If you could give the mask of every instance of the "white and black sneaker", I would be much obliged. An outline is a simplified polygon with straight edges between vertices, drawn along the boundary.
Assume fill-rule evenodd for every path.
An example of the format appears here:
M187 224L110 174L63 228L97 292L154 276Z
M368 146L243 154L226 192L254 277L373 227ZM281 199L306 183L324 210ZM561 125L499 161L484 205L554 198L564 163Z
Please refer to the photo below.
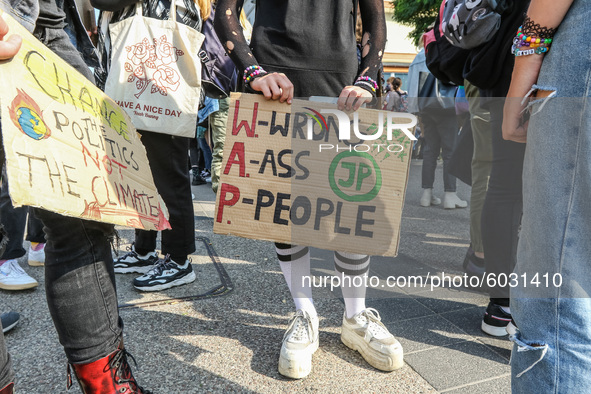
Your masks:
M482 322L481 327L482 331L492 336L504 336L508 334L507 327L511 322L512 318L511 314L503 310L501 306L493 303L494 302L489 302L484 316Z
M195 281L196 277L191 264L190 260L186 260L184 265L180 265L171 259L168 254L164 259L159 259L154 267L145 274L133 280L133 284L135 288L141 291L158 291L190 283Z
M155 251L149 253L145 255L139 255L135 250L134 246L132 245L128 252L123 256L115 260L114 265L114 269L115 273L139 273L143 274L149 271L158 261L158 253Z

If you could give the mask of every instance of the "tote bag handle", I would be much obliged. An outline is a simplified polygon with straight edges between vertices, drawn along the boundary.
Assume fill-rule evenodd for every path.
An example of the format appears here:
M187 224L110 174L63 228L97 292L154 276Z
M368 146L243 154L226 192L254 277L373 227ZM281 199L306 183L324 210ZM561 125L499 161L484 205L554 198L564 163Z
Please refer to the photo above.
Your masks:
M176 16L177 18L175 0L171 0L170 3L170 13L169 20L176 22ZM140 17L144 16L143 15L143 1L140 1L136 3L136 15Z

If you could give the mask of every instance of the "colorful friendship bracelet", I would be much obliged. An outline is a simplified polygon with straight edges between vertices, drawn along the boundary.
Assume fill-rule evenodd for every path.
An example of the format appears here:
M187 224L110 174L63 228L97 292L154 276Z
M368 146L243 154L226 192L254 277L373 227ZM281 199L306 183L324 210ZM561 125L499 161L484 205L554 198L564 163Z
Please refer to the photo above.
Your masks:
M536 47L545 46L549 47L552 43L552 38L542 38L534 36L528 36L524 34L521 26L518 31L517 35L514 40L514 43L518 46L525 46L534 48Z
M553 37L556 32L556 28L547 28L535 23L527 16L522 26L518 30L517 34L513 41L513 46L510 52L516 56L525 56L537 54L542 55L548 52L553 42Z
M357 84L368 86L371 90L371 91L375 93L378 87L377 83L371 78L367 76L362 76L358 78L357 77L356 83L355 81L354 85L359 85Z
M257 65L253 65L248 67L244 70L243 77L245 84L249 84L251 81L260 76L266 75L267 73L263 68Z

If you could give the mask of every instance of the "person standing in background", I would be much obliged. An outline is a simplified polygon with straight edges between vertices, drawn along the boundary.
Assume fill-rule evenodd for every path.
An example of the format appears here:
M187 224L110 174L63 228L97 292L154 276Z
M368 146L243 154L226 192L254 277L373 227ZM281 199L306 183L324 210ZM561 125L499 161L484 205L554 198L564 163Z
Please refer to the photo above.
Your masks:
M169 221L172 228L161 232L161 241L163 258L159 257L156 247L158 231L136 230L134 243L128 253L115 261L115 273L143 273L133 280L133 286L140 291L157 291L194 282L196 277L188 256L195 251L194 217L188 154L189 150L189 138L142 130L138 130L147 154L155 184L167 207L170 216ZM103 89L109 71L110 61L109 32L101 29L109 24L134 16L136 0L117 1L111 0L92 0L91 4L101 11L99 22L99 51L102 67L96 70L97 85ZM201 32L203 18L208 18L211 7L209 0L177 0L177 20ZM143 0L143 16L159 19L168 19L170 10L170 2L166 0Z

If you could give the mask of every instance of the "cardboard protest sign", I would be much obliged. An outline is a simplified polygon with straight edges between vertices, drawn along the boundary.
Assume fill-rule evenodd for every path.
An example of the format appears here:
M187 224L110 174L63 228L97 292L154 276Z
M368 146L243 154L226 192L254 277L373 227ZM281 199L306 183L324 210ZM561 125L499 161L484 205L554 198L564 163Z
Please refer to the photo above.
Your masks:
M6 155L8 181L12 201L15 206L25 205L39 207L65 215L144 229L159 230L170 228L167 210L154 185L145 150L129 118L119 106L79 73L38 41L7 14L1 14L9 25L10 33L20 35L24 40L17 57L0 63L0 77L3 88L0 94L3 144Z
M252 238L363 254L396 256L398 248L402 210L407 182L414 126L417 120L413 115L363 109L353 113L338 112L335 105L295 99L292 105L266 100L260 95L237 94L232 96L215 215L214 232Z

